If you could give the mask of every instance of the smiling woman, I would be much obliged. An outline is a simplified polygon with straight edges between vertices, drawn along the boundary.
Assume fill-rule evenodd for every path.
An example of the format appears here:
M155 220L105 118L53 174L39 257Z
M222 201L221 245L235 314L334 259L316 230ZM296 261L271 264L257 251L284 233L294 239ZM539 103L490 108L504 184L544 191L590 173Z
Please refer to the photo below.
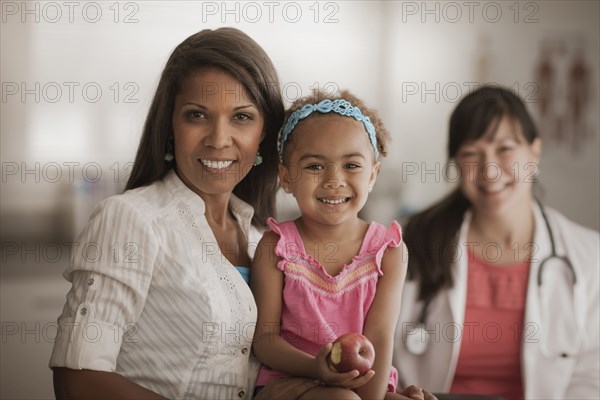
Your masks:
M227 72L213 68L203 69L191 76L184 82L182 91L176 96L173 117L174 147L177 172L181 179L201 197L214 196L230 192L256 163L259 143L263 136L264 120L262 113L250 98L242 84Z
M283 104L274 67L260 46L239 30L225 28L198 32L179 45L168 60L149 111L130 180L124 193L110 198L98 205L78 242L97 244L101 256L92 260L84 255L75 257L65 275L72 285L62 314L50 364L53 370L56 398L251 398L258 366L249 351L257 312L255 302L245 279L237 270L250 267L254 249L267 216L273 215L277 173L276 135L283 118ZM133 249L132 256L124 260L109 256L122 246ZM90 326L100 333L89 341Z
M510 210L514 213L521 209L526 214L514 216L523 221L527 220L527 209L518 206L531 200L532 186L535 179L527 179L520 171L530 165L538 165L541 154L541 139L537 137L525 137L520 123L508 116L504 116L492 122L480 138L468 141L460 147L455 157L458 166L462 177L460 186L462 191L478 214L500 215ZM525 242L527 238L517 238L519 242Z
M408 273L395 340L394 363L399 369L400 383L415 382L439 392L501 396L507 399L537 398L590 399L600 397L599 263L598 233L573 223L556 211L543 206L535 199L533 187L540 159L542 142L522 100L510 90L502 87L486 86L474 91L459 102L450 119L448 157L455 160L461 172L460 186L447 197L430 208L412 217L405 229L409 254ZM558 256L565 262L550 262L543 268L544 260ZM576 278L565 276L565 271Z

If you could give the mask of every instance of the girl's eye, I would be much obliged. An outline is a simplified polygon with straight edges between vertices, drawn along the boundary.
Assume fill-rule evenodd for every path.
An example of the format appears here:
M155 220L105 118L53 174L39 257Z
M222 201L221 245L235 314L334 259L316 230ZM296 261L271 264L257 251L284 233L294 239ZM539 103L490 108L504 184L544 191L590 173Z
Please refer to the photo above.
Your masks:
M512 148L514 147L507 146L503 146L499 149L501 153L502 152L508 152L514 149Z
M356 163L349 163L344 166L348 169L356 169L361 167L361 165Z
M307 166L306 169L313 171L318 171L323 170L323 166L318 164L311 164Z

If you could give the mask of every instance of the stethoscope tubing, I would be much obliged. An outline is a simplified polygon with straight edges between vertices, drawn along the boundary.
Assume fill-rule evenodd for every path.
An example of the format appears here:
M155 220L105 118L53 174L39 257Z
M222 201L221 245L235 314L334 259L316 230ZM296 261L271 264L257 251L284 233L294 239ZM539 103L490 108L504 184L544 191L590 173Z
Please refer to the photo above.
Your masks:
M554 233L550 225L549 220L542 204L539 199L535 198L535 200L539 207L550 240L551 254L543 259L540 263L537 274L537 281L538 289L542 288L542 279L544 267L548 261L554 258L561 260L567 267L570 270L572 279L571 283L574 289L574 287L577 281L575 271L570 260L566 255L562 256L559 256L556 251L556 245ZM408 351L416 355L420 355L424 353L428 344L427 332L425 326L427 319L428 309L433 298L429 298L425 300L418 319L418 333L413 333L425 338L425 342L420 342L412 351L410 347L413 342L407 338L406 342Z
M537 275L537 281L538 287L542 287L542 273L547 261L553 258L556 258L564 262L570 270L572 277L572 285L575 285L577 281L576 274L571 262L567 256L559 256L556 251L556 244L554 234L552 230L548 219L540 200L536 198L535 200L538 205L543 219L546 226L550 242L551 248L551 254L542 260L539 267Z

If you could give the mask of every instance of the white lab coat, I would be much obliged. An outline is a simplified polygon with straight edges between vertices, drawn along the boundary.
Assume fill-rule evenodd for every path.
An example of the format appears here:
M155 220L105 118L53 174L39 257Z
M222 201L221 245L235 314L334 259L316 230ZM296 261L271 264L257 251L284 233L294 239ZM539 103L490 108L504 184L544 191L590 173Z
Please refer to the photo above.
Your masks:
M539 295L537 279L541 261L551 253L550 238L539 208L535 203L534 210L536 225L534 247L539 246L532 257L527 294L521 360L525 399L600 399L600 299L599 294L600 280L600 238L599 233L573 223L557 211L544 207L555 238L557 255L566 255L571 260L576 276L574 296L565 264L548 262L543 269L543 295ZM422 355L414 355L406 349L406 337L409 332L417 333L416 327L423 304L417 300L418 287L414 281L407 281L404 288L400 318L396 329L393 364L399 370L399 387L414 384L433 392L448 392L451 387L458 361L465 310L467 278L466 242L470 216L468 211L459 233L459 252L454 265L454 287L440 292L431 302L426 319L426 327L431 332L426 350Z

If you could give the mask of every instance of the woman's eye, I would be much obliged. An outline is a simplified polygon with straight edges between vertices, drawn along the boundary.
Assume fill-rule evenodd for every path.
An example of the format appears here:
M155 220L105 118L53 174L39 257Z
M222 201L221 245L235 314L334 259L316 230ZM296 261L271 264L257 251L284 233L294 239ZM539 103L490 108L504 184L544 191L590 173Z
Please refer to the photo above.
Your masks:
M191 119L198 119L205 118L205 114L200 111L192 111L188 112L188 117Z
M469 158L471 158L476 157L477 153L473 151L464 151L459 153L458 157L462 159Z
M513 147L508 146L504 146L500 148L500 152L504 152L505 153L513 150Z
M349 163L344 166L348 169L353 169L360 168L361 166L360 164L354 163Z
M236 114L234 118L237 120L241 121L245 121L252 120L254 119L252 115L243 113L238 113L240 114Z

